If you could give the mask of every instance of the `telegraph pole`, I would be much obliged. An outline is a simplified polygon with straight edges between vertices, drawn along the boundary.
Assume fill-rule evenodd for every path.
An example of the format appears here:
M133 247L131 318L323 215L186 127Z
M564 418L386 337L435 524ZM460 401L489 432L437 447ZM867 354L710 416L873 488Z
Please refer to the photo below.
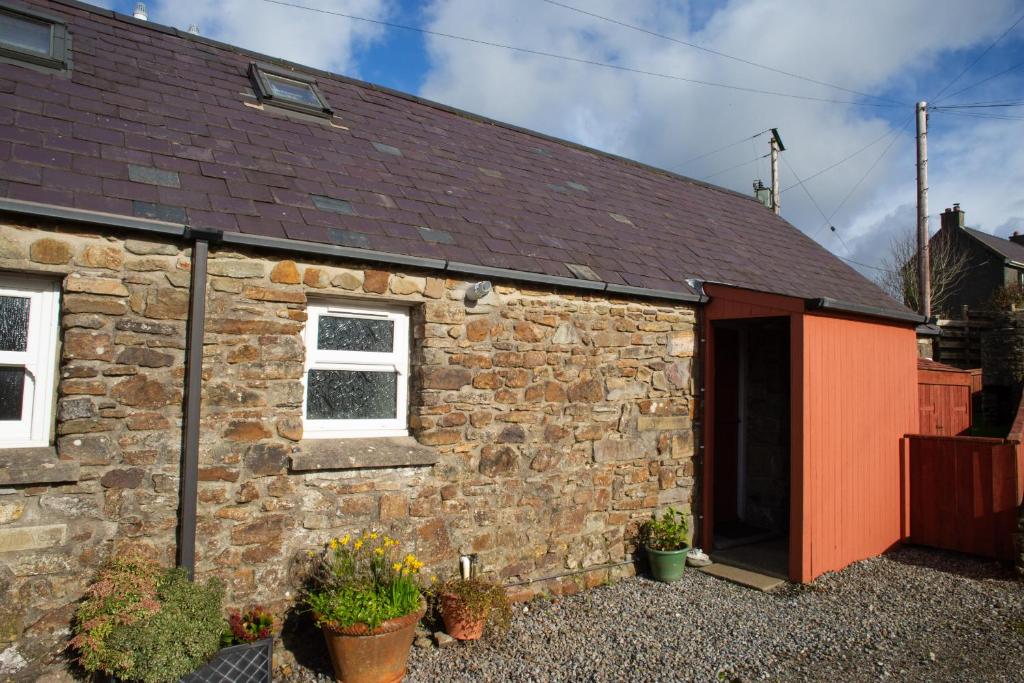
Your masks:
M920 313L926 317L931 317L931 294L928 222L927 138L927 102L921 101L916 104L917 144L917 263L920 302Z
M770 154L771 160L771 174L772 206L773 212L778 216L780 212L780 183L778 169L779 152L784 149L779 135L776 128L771 129L772 135L770 140L771 150Z

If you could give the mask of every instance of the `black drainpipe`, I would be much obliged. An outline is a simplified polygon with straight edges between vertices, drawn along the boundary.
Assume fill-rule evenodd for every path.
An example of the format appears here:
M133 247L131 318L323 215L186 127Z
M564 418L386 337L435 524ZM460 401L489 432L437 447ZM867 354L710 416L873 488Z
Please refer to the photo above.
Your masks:
M184 407L182 464L181 469L178 565L185 568L190 578L194 578L197 516L197 501L202 367L205 330L205 310L207 286L207 268L209 245L220 241L222 236L220 231L188 229L185 237L193 241L191 264L190 302L187 323L187 339L185 367Z

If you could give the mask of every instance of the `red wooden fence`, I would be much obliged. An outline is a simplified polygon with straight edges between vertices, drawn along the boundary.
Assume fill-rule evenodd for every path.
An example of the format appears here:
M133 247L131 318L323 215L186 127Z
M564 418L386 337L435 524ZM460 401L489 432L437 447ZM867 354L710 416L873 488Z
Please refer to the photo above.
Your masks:
M1024 463L1021 451L1021 434L1024 429L1024 401L1022 401L1014 426L1006 439L924 435L907 435L904 444L904 536L909 542L1006 560L1014 560L1013 540L1024 489Z

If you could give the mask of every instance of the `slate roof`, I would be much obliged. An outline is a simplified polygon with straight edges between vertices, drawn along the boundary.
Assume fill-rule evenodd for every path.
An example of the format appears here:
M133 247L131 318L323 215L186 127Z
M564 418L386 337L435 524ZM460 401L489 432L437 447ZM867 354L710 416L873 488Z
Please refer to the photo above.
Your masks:
M64 77L0 63L0 196L125 215L158 218L206 228L352 247L565 277L596 277L608 283L685 293L690 278L805 298L823 297L904 313L908 311L865 278L751 198L633 162L316 69L294 67L314 76L336 115L331 123L257 108L247 70L251 61L272 61L234 47L66 0L36 0L26 3L67 19L74 67Z
M1006 259L1015 261L1020 263L1024 263L1024 246L1016 243L1008 239L1001 238L997 236L974 229L964 227L963 230L969 235L986 247Z

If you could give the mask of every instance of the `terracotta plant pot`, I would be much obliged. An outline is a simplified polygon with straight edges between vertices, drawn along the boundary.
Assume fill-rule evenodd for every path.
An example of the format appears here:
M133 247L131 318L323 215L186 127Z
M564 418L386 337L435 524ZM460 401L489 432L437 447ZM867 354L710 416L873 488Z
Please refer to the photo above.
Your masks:
M476 640L482 637L487 621L487 613L478 618L474 616L459 597L450 593L443 593L441 597L441 610L446 632L451 636L459 640Z
M648 547L646 549L652 577L659 581L669 583L679 580L683 575L686 564L686 557L690 546L685 546L679 550L665 551L656 550Z
M384 622L372 631L363 623L340 629L333 628L325 623L322 627L336 680L346 683L396 683L404 678L408 657L415 633L416 626L426 611L426 602L421 602L420 609L413 613Z

